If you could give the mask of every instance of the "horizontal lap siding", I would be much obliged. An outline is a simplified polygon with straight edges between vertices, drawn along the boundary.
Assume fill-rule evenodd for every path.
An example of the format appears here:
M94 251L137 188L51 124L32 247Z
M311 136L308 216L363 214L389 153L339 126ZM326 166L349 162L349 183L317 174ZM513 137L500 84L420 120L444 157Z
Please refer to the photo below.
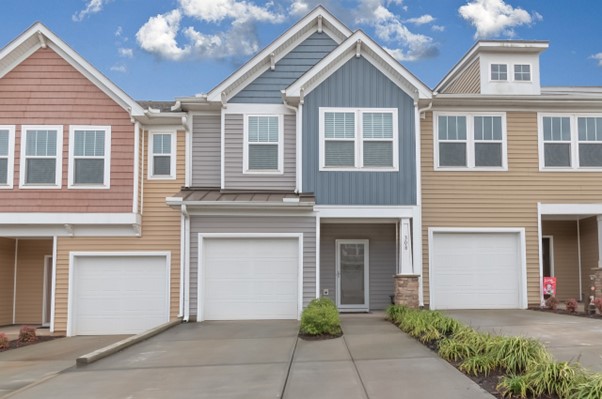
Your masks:
M55 331L65 332L67 324L68 279L69 265L69 253L73 251L78 252L99 252L158 251L171 253L170 310L170 319L175 318L179 313L180 277L180 239L181 213L176 209L172 209L165 204L165 198L172 196L179 191L184 182L185 164L185 135L182 131L177 133L177 178L173 180L148 180L147 165L147 150L144 151L144 159L140 159L144 189L142 196L144 206L142 217L142 237L94 237L76 238L60 237L58 241L56 296ZM149 143L146 137L145 143Z
M217 115L193 115L193 122L192 145L192 185L195 187L220 187L221 183L221 137L220 133L221 127L221 117L218 113Z
M18 244L17 263L16 305L15 312L17 324L42 324L44 271L44 260L45 256L52 255L52 240L47 239L43 240L34 240L20 239Z
M132 212L134 129L128 113L52 50L48 49L40 49L10 72L0 79L0 125L16 125L15 145L14 190L0 190L1 212ZM111 190L71 190L67 188L68 161L69 125L110 125L112 129L111 156ZM19 190L21 138L21 125L63 125L62 173L62 189L28 190Z
M449 94L454 94L458 93L463 94L479 94L481 89L480 84L480 60L477 58L471 65L467 67L465 71L454 81L445 88L443 89L442 93Z
M542 236L553 236L553 252L554 274L557 278L557 298L563 301L570 298L575 298L579 299L579 259L578 244L577 221L542 221Z
M15 255L15 239L0 238L0 326L12 324L13 310L14 267Z
M190 231L190 280L189 285L190 309L191 315L195 316L197 312L198 252L198 233L303 233L303 301L305 306L316 296L316 230L316 218L311 216L305 217L271 217L267 215L262 217L209 216L192 216Z
M227 114L225 117L225 189L232 189L284 190L294 190L296 181L295 172L296 160L296 124L294 115L284 115L283 125L284 129L283 134L284 143L283 154L283 162L284 174L243 174L244 120L245 116L241 114Z
M456 172L434 171L433 154L433 136L432 113L428 112L422 122L422 174L423 252L424 302L429 303L428 254L428 227L507 227L526 228L527 284L529 304L539 304L540 287L537 203L602 203L602 173L539 172L537 114L533 112L507 112L508 144L508 172Z

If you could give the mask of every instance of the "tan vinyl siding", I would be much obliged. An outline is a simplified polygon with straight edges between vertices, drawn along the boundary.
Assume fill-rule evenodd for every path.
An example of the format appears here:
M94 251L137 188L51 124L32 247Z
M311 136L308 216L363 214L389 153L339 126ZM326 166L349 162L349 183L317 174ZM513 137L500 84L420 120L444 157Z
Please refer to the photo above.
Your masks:
M286 190L294 190L296 181L295 174L296 160L296 147L295 142L296 138L295 115L285 115L283 123L284 127L283 170L284 168L284 174L243 174L244 117L242 114L225 114L225 189L232 189Z
M563 301L570 298L580 299L579 294L579 261L578 246L577 221L542 221L542 236L553 236L553 254L554 276L557 277L557 298Z
M588 301L590 294L590 290L591 284L589 276L593 274L592 269L598 268L599 257L598 238L598 222L596 217L590 217L579 221L580 234L581 254L582 280L583 300Z
M15 239L0 238L0 326L12 324L13 312L14 279L15 243Z
M192 152L192 186L197 187L221 187L221 137L220 133L221 127L221 116L218 114L214 115L193 115Z
M16 307L15 312L17 324L42 324L43 297L44 271L44 262L45 256L52 255L52 239L37 240L19 239L17 254L17 260Z
M180 226L181 216L178 210L172 209L165 204L165 198L173 195L179 191L184 182L185 162L185 135L182 131L177 133L177 155L176 164L177 178L173 180L148 180L147 165L147 148L144 149L144 158L141 162L143 167L141 174L143 181L143 197L142 236L138 238L134 237L96 237L74 238L60 237L58 241L55 325L55 330L59 332L65 332L67 323L68 278L69 266L69 252L74 251L88 252L139 251L167 251L171 252L170 287L170 318L175 318L179 311L180 243ZM144 132L145 143L148 143L148 132Z
M369 239L368 249L369 253L369 299L370 309L377 310L386 308L390 303L390 295L393 294L394 282L393 276L396 272L396 229L395 224L322 224L320 234L320 289L329 289L329 298L334 301L336 297L336 281L335 277L336 267L336 239Z
M526 251L528 302L533 305L539 304L540 286L537 202L570 204L602 202L602 172L539 172L537 116L536 112L507 112L508 158L508 171L492 172L468 171L456 172L434 171L432 113L428 112L421 122L422 158L423 256L424 296L425 303L429 302L428 257L428 227L507 227L524 228L526 232Z
M458 77L442 90L442 93L449 94L479 94L481 90L480 77L480 62L478 57L474 62L467 67Z

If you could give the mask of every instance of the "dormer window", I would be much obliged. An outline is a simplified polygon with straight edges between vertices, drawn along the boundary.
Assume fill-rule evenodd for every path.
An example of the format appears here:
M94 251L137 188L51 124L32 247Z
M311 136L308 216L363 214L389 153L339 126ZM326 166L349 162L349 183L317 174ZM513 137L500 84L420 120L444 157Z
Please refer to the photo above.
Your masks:
M491 80L494 81L507 81L508 79L507 64L491 64Z
M515 64L514 67L514 80L517 81L531 81L531 69L529 64Z

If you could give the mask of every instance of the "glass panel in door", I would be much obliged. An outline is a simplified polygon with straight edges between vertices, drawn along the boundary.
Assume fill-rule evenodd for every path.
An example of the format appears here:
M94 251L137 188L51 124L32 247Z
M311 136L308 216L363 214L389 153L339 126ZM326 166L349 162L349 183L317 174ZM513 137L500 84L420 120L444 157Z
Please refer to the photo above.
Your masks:
M339 306L349 308L365 308L367 305L367 280L366 282L367 272L366 256L367 246L365 242L340 242L339 247L339 283L340 291Z

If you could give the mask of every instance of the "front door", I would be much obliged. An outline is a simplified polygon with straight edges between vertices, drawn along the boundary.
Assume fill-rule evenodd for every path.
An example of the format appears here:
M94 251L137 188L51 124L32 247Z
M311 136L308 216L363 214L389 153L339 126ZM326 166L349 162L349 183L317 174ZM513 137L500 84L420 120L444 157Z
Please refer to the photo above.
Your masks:
M342 310L353 311L369 311L369 291L368 287L369 265L369 260L368 240L336 240L336 269L337 291L336 299L338 308Z

